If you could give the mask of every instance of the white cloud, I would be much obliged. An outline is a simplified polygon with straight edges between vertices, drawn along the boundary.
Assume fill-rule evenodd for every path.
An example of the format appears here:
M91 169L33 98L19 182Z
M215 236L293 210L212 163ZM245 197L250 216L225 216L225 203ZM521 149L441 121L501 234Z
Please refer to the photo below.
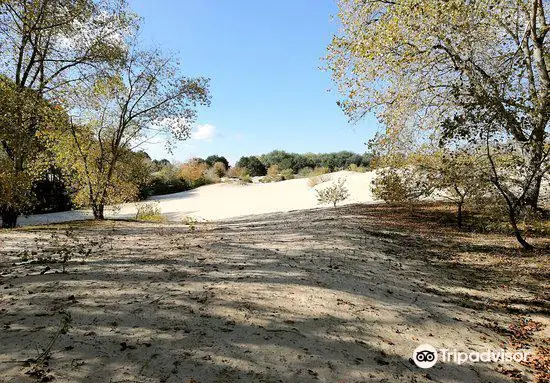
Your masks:
M191 138L195 140L210 141L215 137L216 133L216 127L210 124L204 124L202 125L198 125L192 130L191 134Z

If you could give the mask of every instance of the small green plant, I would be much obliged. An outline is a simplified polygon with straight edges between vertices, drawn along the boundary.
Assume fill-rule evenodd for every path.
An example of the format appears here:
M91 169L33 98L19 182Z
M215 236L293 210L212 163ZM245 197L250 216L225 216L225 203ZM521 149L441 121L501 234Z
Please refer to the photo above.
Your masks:
M141 221L146 221L161 222L165 220L164 216L161 214L161 210L158 202L149 202L147 203L143 203L138 205L137 207L136 220Z
M339 178L337 182L330 186L320 190L317 190L317 197L319 204L333 204L334 207L336 207L337 203L346 200L349 196L349 192L345 185L345 178Z
M241 184L245 184L252 183L252 180L250 175L246 174L240 177L239 178Z
M57 341L61 335L67 334L71 326L72 318L71 314L63 309L59 310L60 320L58 328L51 338L48 344L40 354L35 358L31 358L25 361L29 368L25 373L26 374L42 382L50 382L55 378L49 374L48 361L51 358L52 350Z
M182 221L183 224L187 225L192 232L194 232L195 231L197 227L196 227L198 222L195 218L187 216Z

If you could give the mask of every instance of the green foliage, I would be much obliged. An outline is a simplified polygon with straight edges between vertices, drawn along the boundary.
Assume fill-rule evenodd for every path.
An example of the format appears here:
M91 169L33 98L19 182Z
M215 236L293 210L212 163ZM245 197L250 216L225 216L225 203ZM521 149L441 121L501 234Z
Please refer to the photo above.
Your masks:
M295 178L294 174L292 169L285 169L281 171L281 175L284 180L290 180Z
M71 110L68 101L72 86L91 74L90 68L104 69L104 65L120 59L123 50L119 40L112 38L119 33L123 34L133 29L134 18L129 14L125 5L107 2L73 1L69 0L51 1L19 0L0 1L0 45L2 49L2 64L0 72L0 156L3 162L2 169L11 169L2 175L2 181L8 181L12 186L2 185L0 210L3 216L3 225L14 226L18 214L29 208L33 185L51 165L51 156L46 150L43 133L52 131L67 123L64 110ZM63 41L78 41L78 44L64 44ZM77 25L86 25L86 28L76 28Z
M282 181L284 179L279 169L278 165L272 165L268 168L266 176L261 178L259 181L263 183L276 182Z
M354 172L364 173L368 170L366 168L361 166L357 166L356 164L350 164L347 170Z
M56 163L64 172L71 188L74 192L72 198L75 205L79 207L91 206L94 213L103 216L103 206L138 200L139 195L139 184L147 182L148 175L147 171L143 175L142 164L143 158L128 150L119 149L115 152L105 150L101 142L95 139L93 129L83 126L81 127L73 127L63 132L55 133L50 136L52 143L52 149L56 154Z
M243 176L239 177L240 182L243 184L245 184L252 183L252 179L250 175L248 174L244 174Z
M188 226L190 230L190 231L194 232L197 228L198 221L195 218L188 216L183 219L182 218L182 223Z
M217 162L215 162L212 166L214 174L219 178L223 177L226 175L227 171L227 167L226 163L219 161Z
M250 176L247 169L237 166L233 166L235 167L230 168L228 172L228 176L232 178L236 178L241 179L245 177L247 177L249 178Z
M298 177L301 178L309 177L311 173L313 170L313 168L309 167L304 167L299 170L297 174Z
M246 169L250 176L261 176L266 175L267 170L263 163L255 156L251 156L247 157L245 156L240 158L236 165L238 167Z
M267 167L276 165L281 169L292 169L293 174L299 174L300 171L305 172L304 168L327 167L332 171L341 169L345 169L351 164L355 164L358 166L369 166L370 162L370 155L366 154L362 156L353 152L345 151L334 153L326 153L318 154L308 153L304 154L290 153L280 150L276 150L259 157L262 163ZM306 176L303 172L301 176Z
M229 170L229 164L227 159L223 156L213 155L209 155L205 160L205 161L208 165L212 167L213 166L217 163L222 163L227 171L228 168Z
M46 149L47 141L44 135L48 130L58 129L64 123L64 114L60 110L44 100L32 89L18 88L15 83L0 74L0 211L3 227L15 227L17 216L21 213L27 213L31 211L34 201L33 185L40 180L51 166L50 154Z
M71 192L69 189L68 184L60 169L52 165L40 179L34 181L32 188L32 192L33 196L32 201L32 214L38 214L65 211L70 210L73 206L71 198Z
M259 180L264 183L268 182L277 182L285 180L290 180L295 178L295 176L292 169L285 169L281 171L277 165L271 165L267 171L267 175Z
M158 202L148 202L146 203L140 203L137 207L136 220L140 221L159 222L163 222L166 218L161 214L161 210Z
M189 184L191 188L195 188L211 183L211 180L207 176L208 166L206 162L202 162L196 159L190 161L181 165L179 172L180 177Z
M339 17L342 27L340 34L334 38L328 49L327 63L343 97L340 105L351 120L359 120L370 111L376 111L385 128L385 134L376 138L376 144L383 147L386 154L399 152L410 153L420 149L428 142L452 149L464 145L476 150L481 146L489 164L484 173L498 192L497 196L508 206L508 214L518 242L526 249L532 248L523 238L518 227L518 219L526 208L539 209L542 180L550 170L546 165L550 159L548 127L550 120L550 75L547 15L550 4L544 1L526 0L481 1L439 0L370 1L340 0ZM504 151L514 158L514 165L496 161ZM394 173L385 180L386 184L398 185Z
M427 195L430 191L422 180L418 173L411 169L404 168L400 169L387 168L379 171L377 176L373 181L373 185L372 192L375 197L389 203L411 202L417 200L421 197Z
M179 169L168 161L167 160L161 168L151 174L151 180L142 193L142 195L147 196L176 193L188 190L191 188L188 182L181 178L179 174Z
M319 204L333 204L334 207L336 207L337 203L346 200L349 196L349 192L345 185L345 178L339 178L337 182L325 188L316 191L317 195L317 199Z
M308 176L313 177L318 176L329 173L330 171L331 170L327 167L322 167L322 166L320 167L315 167L308 175Z

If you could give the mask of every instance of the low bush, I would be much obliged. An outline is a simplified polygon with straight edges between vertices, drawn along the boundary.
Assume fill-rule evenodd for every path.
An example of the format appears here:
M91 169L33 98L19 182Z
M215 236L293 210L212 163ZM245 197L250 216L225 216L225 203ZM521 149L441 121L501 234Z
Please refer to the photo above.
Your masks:
M308 186L310 187L314 187L320 184L331 180L331 176L327 175L323 174L325 175L313 176L308 179Z
M267 176L263 177L258 181L262 183L278 182L283 180L283 176L279 174L280 175L271 176Z
M333 204L334 207L336 207L337 203L346 200L349 196L349 192L345 185L345 179L339 177L338 181L330 186L320 190L317 190L317 198L319 204Z
M141 221L146 221L161 222L165 220L164 216L161 214L161 210L158 202L149 202L145 203L137 204L136 220Z
M325 174L330 173L330 169L327 167L316 167L310 172L309 176L317 176Z
M222 162L215 162L212 166L214 174L218 177L220 178L225 176L227 172L227 168L225 164Z
M302 168L298 171L297 176L301 178L305 178L310 176L313 169L312 167L305 167L303 168Z
M292 169L288 168L290 169L285 169L281 171L281 175L284 180L290 180L295 178L294 174Z
M190 188L196 188L208 184L212 182L207 176L208 165L206 162L194 160L188 162L181 165L179 172L180 177L187 182L190 186Z
M357 164L350 164L348 168L348 170L354 172L364 173L368 170L365 167L356 165Z
M426 196L430 195L433 190L430 186L428 181L423 173L413 168L408 168L396 169L388 168L379 170L377 177L372 182L373 187L372 190L374 196L389 203L412 202Z
M251 156L247 157L246 156L240 158L236 165L238 167L247 169L247 173L252 176L263 176L267 174L267 170L264 164L255 156Z
M248 176L249 178L249 173L248 173L247 169L237 166L230 168L227 174L230 178L236 178L241 179Z

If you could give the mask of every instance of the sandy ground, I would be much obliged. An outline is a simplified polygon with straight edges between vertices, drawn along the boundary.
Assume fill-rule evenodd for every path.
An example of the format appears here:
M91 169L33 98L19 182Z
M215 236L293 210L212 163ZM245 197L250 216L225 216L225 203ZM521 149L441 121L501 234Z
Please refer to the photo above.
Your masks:
M374 200L370 191L371 182L374 176L374 172L360 173L345 171L328 174L331 180L318 185L314 188L309 187L307 178L271 183L258 183L243 185L222 183L204 186L190 191L161 196L152 197L149 201L158 201L163 215L170 221L179 221L186 217L192 217L199 220L217 220L249 215L305 209L309 209L318 206L315 189L324 188L340 178L346 179L346 186L350 193L350 198L344 203L366 203ZM22 226L79 220L92 218L91 212L83 210L37 215L26 217L21 217L17 223ZM107 210L106 217L127 219L136 217L136 203L122 205L114 211Z
M527 257L513 266L493 267L471 257L481 252L488 242L463 245L427 227L427 237L391 226L386 207L382 214L365 204L273 214L191 226L179 223L89 222L17 229L0 233L0 381L7 382L185 382L189 383L232 382L514 382L531 380L530 371L517 363L439 364L428 370L421 370L410 362L412 350L423 343L465 351L509 347L505 330L510 324L527 316L538 323L549 324L547 300L539 295L548 292L548 271ZM515 243L501 238L492 239L492 250L511 253L509 260L517 259ZM54 261L65 254L71 256L64 273L61 263L27 261L53 257ZM251 185L250 190L276 185ZM550 337L546 328L536 336Z

